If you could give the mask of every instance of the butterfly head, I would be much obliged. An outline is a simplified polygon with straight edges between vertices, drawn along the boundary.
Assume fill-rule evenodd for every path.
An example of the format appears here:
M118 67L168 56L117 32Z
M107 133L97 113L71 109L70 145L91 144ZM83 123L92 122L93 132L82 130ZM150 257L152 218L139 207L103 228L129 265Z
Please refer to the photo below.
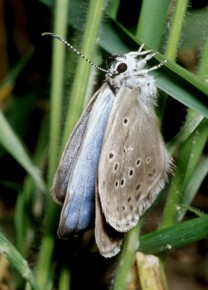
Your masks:
M117 55L109 57L108 60L110 60L110 65L108 65L108 69L107 76L113 78L120 75L125 75L130 74L137 70L137 62L138 62L135 57L129 56L129 54L124 54L126 55Z
M131 53L130 53L123 55L119 55L110 57L111 63L106 74L106 79L109 84L110 85L115 88L119 88L124 84L128 86L129 83L132 82L133 78L137 77L139 72L145 64L141 59L136 58L137 55L131 55Z

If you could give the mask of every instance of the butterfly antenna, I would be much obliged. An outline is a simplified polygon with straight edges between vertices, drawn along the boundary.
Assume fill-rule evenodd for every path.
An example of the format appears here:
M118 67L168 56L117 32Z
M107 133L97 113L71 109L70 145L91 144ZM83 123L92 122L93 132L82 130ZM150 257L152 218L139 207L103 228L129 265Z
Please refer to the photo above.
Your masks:
M61 41L65 44L71 49L78 55L81 57L87 62L91 65L98 69L99 70L107 73L109 71L107 70L106 70L98 66L86 57L79 51L75 48L69 43L64 39L58 35L50 32L46 32L41 34L43 35L41 36L50 36L54 38L56 38Z

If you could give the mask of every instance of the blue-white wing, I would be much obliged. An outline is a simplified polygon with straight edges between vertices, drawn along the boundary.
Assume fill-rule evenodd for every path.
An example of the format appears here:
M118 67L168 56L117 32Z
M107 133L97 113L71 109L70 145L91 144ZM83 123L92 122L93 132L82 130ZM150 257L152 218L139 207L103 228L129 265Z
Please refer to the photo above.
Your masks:
M99 94L99 90L93 97L82 114L78 122L70 136L70 137L66 145L63 153L57 170L54 178L52 191L55 199L58 203L63 204L67 192L67 188L69 181L70 176L79 154L80 149L82 145L85 134L86 129L92 108Z
M80 147L71 171L68 183L66 195L62 209L58 233L60 237L66 236L70 233L84 230L90 226L94 220L95 210L95 183L102 144L104 134L107 122L112 106L114 99L114 95L108 85L104 84L99 93L91 111Z

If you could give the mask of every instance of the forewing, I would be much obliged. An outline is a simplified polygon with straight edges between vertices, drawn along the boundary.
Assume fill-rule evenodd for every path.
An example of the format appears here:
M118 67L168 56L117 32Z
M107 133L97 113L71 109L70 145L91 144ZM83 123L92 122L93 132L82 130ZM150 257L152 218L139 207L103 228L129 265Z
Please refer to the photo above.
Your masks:
M102 208L107 222L115 229L120 232L127 231L136 225L140 217L144 212L153 202L164 185L170 163L170 159L168 155L159 130L158 121L153 108L140 101L140 93L139 88L129 89L122 86L116 97L107 125L103 143L98 172L98 189Z
M67 191L62 210L58 232L59 236L66 236L71 233L81 231L91 226L92 222L94 222L95 204L95 182L102 143L107 121L111 110L114 99L114 95L108 86L106 84L103 90L99 94L93 106L88 122L82 142L68 181Z
M95 238L97 246L101 254L102 255L107 258L110 258L116 255L117 255L120 250L120 249L124 234L118 232L107 223L105 219L104 215L102 211L98 190L96 190L96 208L95 213L96 211L95 226Z
M54 178L52 190L52 193L56 201L63 204L66 195L67 189L68 184L71 173L78 156L85 134L86 129L92 108L100 92L102 93L103 87L97 92L95 94L82 114L76 126L72 132L65 147Z

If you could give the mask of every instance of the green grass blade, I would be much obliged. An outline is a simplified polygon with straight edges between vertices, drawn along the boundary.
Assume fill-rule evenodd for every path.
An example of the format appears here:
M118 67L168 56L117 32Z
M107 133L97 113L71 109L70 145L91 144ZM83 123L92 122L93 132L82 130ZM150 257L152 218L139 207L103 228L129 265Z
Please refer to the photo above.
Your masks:
M208 172L208 157L205 157L207 158L201 160L197 166L193 174L193 175L187 185L182 198L181 203L184 204L191 204L205 177L207 176ZM177 218L177 220L182 220L186 212L186 209L181 208L176 212L178 213Z
M166 93L189 108L193 109L197 111L204 116L208 117L208 100L207 96L208 92L208 87L201 83L199 79L195 76L179 66L173 63L168 62L165 68L161 68L159 72L155 73L157 86Z
M31 49L25 56L20 59L9 72L3 80L1 80L0 85L0 87L7 86L10 84L13 84L21 72L25 67L32 57L34 53L34 49Z
M163 251L169 250L193 243L196 241L203 239L208 238L208 216L193 219L167 228L155 231L144 235L140 237L140 246L139 250L140 250L146 253L151 253L155 254L159 253Z
M31 176L35 182L36 186L42 191L45 191L46 189L45 183L41 177L39 169L33 164L28 154L20 141L8 123L2 112L0 110L0 142L4 147L14 158Z
M160 227L166 227L171 225L177 221L177 207L180 203L184 203L188 202L184 200L184 193L198 163L207 140L208 134L207 125L208 127L208 121L203 119L200 124L190 137L184 144L180 149L179 155L177 159L177 165L174 177L172 179L168 193L168 196L165 209L164 214L163 220Z
M31 246L31 241L28 237L28 231L32 230L36 231L34 221L31 217L35 218L34 217L35 213L34 208L37 208L37 204L40 204L40 198L42 198L42 194L38 193L34 185L34 182L30 175L26 175L22 189L18 191L17 201L16 201L14 221L15 226L16 238L16 246L19 252L26 257ZM42 126L39 134L39 138L36 146L35 151L32 157L32 162L40 168L44 167L46 159L47 150L48 142L48 116L42 121Z
M59 149L60 151L61 126L62 122L63 103L62 101L64 89L65 64L66 50L66 46L62 43L58 41L53 41L52 67L51 83L50 112L50 137L49 148L49 168L48 173L49 183L51 183L53 175L55 171L59 158L60 154ZM61 35L61 37L66 38L67 32L68 10L70 1L66 0L57 1L55 12L54 23L54 33Z
M41 288L42 289L51 289L46 286L50 284L49 282L51 277L50 278L49 273L51 270L50 264L51 262L52 254L54 247L54 239L49 235L44 235L44 237L42 240L40 252L37 265L36 266L35 273L37 281Z
M70 288L70 274L68 269L64 268L65 269L62 269L60 276L59 285L58 290L69 290Z
M189 121L185 122L185 123L178 133L171 141L168 145L168 150L170 153L171 154L178 151L182 145L190 136L197 128L203 119L204 117L193 110L190 110L188 115Z
M27 261L23 258L13 245L11 244L9 240L7 240L5 236L1 233L0 234L0 254L4 256L9 260L11 264L27 282L31 285L32 289L36 290L40 290L40 289L35 279L31 270L28 265Z

